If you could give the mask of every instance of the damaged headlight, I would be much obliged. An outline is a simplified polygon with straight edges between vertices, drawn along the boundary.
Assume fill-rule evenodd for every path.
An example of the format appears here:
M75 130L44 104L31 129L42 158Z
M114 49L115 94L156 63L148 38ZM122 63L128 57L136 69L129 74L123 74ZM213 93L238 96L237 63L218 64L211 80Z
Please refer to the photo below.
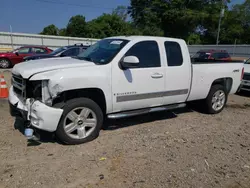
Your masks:
M48 84L49 80L39 80L37 81L27 81L26 84L27 84L26 87L27 95L26 93L27 98L32 98L36 100L38 100L50 106L52 105L52 98L48 88Z
M43 101L46 105L51 106L52 104L52 97L49 90L49 80L43 80L42 83L42 103Z
M41 100L42 98L42 81L27 81L26 84L26 97L29 98L34 98L36 100Z
M58 84L56 84L50 88L50 93L52 97L53 98L57 97L57 95L63 91L63 88Z

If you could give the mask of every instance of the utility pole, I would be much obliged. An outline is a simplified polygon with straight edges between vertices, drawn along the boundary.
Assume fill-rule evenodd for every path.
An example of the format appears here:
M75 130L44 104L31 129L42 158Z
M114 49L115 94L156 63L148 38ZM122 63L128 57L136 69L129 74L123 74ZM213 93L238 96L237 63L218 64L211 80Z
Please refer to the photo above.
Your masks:
M13 46L13 39L12 30L12 26L10 24L10 31L11 37L11 41L12 51L14 49Z
M222 17L224 17L224 10L226 9L224 9L226 1L224 0L222 0L222 4L220 14L218 26L217 36L216 45L220 44L219 43L220 30Z

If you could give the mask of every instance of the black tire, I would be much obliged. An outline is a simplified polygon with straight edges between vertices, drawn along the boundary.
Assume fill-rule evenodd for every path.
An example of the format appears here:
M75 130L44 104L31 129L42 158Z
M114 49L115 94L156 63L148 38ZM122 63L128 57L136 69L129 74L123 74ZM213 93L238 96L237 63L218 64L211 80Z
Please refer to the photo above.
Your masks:
M56 131L56 135L59 139L62 142L69 145L72 145L85 143L93 140L99 136L99 133L101 128L103 124L103 113L101 109L93 100L86 98L76 98L78 99L73 99L66 102L63 108L64 111L61 118ZM96 116L97 122L96 126L91 134L84 138L80 139L75 139L67 135L67 134L64 129L64 121L70 111L79 107L85 107L90 109L94 112Z
M0 68L5 68L3 69L11 68L11 63L8 59L4 58L0 58Z
M212 86L208 95L204 102L205 104L205 109L208 114L217 114L221 112L224 108L227 102L228 97L228 93L226 91L225 87L221 85L217 84L218 85L212 85ZM214 95L217 91L220 91L224 92L225 96L225 101L222 108L218 110L215 110L212 106L212 100Z

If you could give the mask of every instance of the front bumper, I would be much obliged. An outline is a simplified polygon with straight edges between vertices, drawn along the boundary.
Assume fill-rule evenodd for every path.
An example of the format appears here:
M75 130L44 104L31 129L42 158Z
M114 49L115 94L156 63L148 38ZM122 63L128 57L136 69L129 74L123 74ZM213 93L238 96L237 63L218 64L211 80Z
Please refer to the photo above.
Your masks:
M246 91L250 91L250 80L242 80L240 87L239 91L240 90L241 91L242 90Z
M64 110L51 107L48 106L41 102L37 100L33 101L33 99L28 99L24 101L23 101L17 97L13 90L12 86L9 91L9 95L10 113L12 116L19 117L27 121L30 121L31 126L38 129L51 132L57 131L56 130L59 122L63 112L63 111Z

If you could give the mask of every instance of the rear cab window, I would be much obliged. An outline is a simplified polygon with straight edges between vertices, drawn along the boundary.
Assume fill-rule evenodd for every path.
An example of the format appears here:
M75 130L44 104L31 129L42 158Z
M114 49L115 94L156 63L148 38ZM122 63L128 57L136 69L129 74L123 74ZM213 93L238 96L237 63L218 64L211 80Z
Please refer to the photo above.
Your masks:
M183 56L181 48L179 43L178 42L170 41L165 41L164 43L167 60L167 63L169 67L177 66L181 66L183 63Z

